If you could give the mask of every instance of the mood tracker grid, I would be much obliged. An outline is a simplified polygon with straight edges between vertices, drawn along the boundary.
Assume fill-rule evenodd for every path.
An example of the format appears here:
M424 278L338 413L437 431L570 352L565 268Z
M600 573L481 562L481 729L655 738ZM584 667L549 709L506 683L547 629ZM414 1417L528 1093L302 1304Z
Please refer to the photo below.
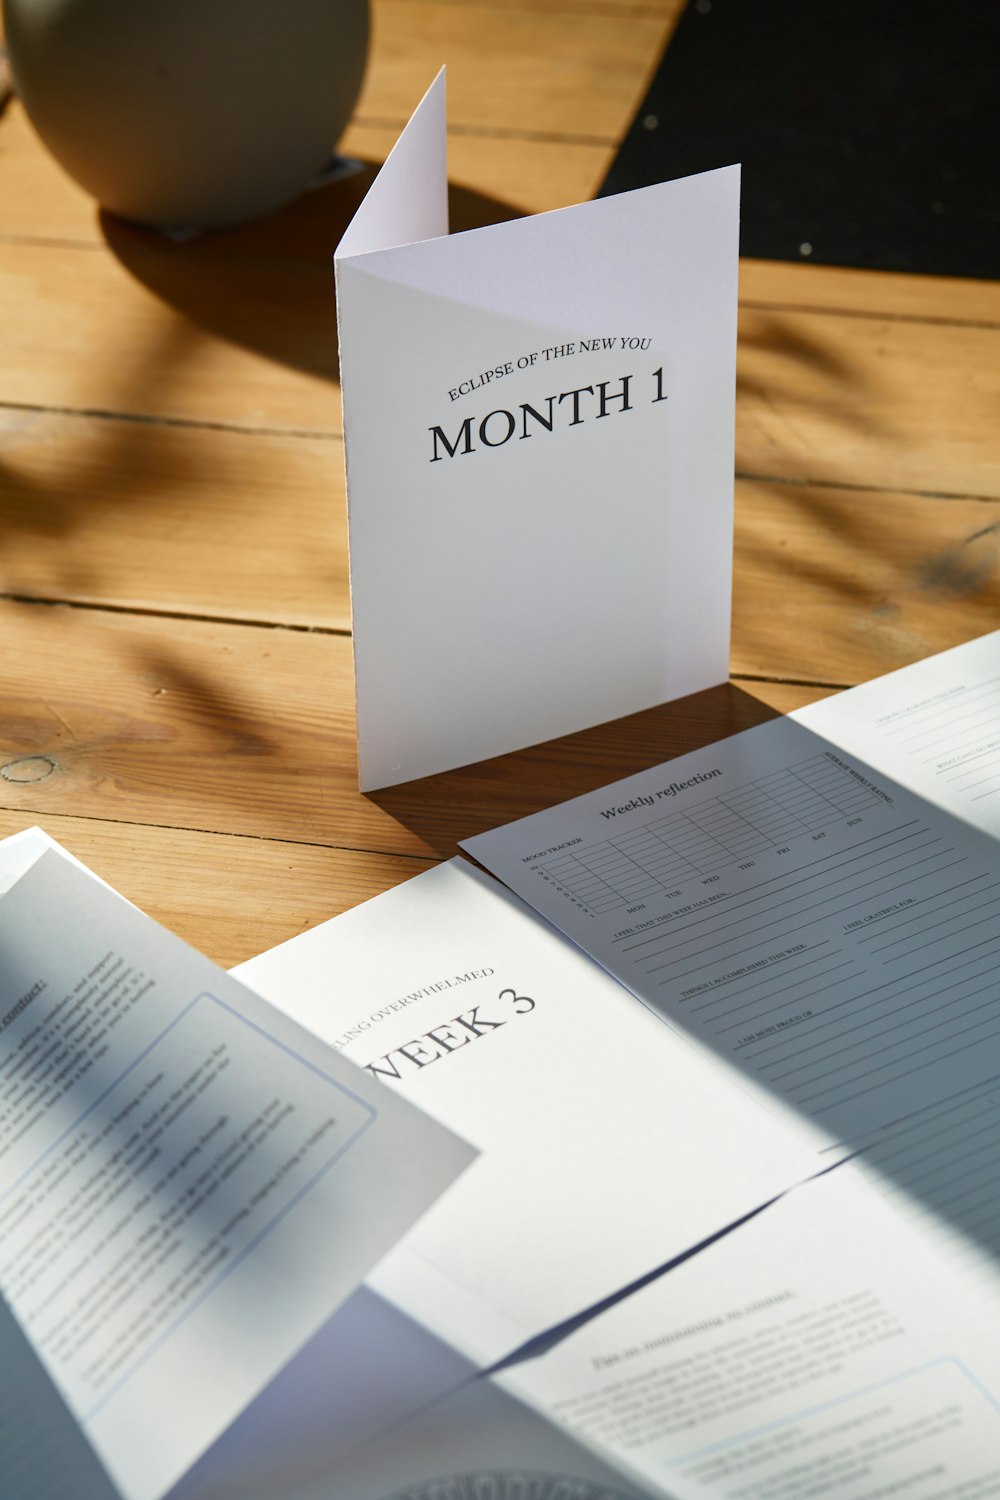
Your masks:
M743 863L802 834L813 833L848 819L879 801L876 794L823 754L814 756L730 792L709 798L683 813L671 813L638 828L542 862L538 869L597 915L663 894L673 894L676 883Z

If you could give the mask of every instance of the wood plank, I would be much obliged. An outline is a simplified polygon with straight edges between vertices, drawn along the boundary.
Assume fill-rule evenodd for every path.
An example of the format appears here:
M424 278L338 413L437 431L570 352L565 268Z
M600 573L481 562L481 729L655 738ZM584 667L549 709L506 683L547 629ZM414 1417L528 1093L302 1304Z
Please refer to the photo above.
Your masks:
M531 132L612 142L621 139L641 98L669 29L663 15L587 11L573 16L530 8L456 5L432 0L380 0L374 9L374 40L367 78L355 115L363 123L405 121L442 64L448 65L449 120L452 125Z
M343 637L104 614L57 607L3 605L0 609L6 656L0 730L0 805L12 810L68 814L402 853L424 852L418 839L400 828L356 792L350 641ZM26 756L44 758L12 769L8 762Z
M332 287L327 257L289 266L263 255L233 262L220 246L225 237L174 247L138 230L114 229L115 254L56 245L0 244L0 301L4 306L8 366L0 390L0 401L263 428L335 433L340 426ZM750 309L742 313L737 431L737 470L753 475L992 497L1000 496L1000 467L984 435L993 431L1000 384L1000 329ZM342 206L352 187L342 183Z
M340 442L171 427L46 413L0 411L0 439L5 457L0 472L0 594L347 631L350 627L342 453ZM1000 503L935 500L899 493L744 480L737 484L733 668L738 672L833 682L858 682L990 629L1000 606Z
M355 790L350 643L347 638L251 627L149 619L58 607L24 606L0 604L7 668L0 696L0 807L34 822L62 815L398 854L447 854L457 838L505 822L758 722L772 714L763 701L738 687L724 686L674 704L466 769L367 797Z
M0 117L0 201L3 205L0 233L4 239L27 235L51 236L97 243L101 239L96 204L59 166L35 133L19 100L14 99Z
M461 228L566 206L592 197L606 173L614 152L610 146L503 138L453 132L448 143L452 225ZM47 238L104 246L106 236L96 204L59 167L37 139L19 103L14 102L0 121L0 239ZM264 253L292 260L319 258L327 268L337 233L346 225L345 212L337 203L345 189L327 189L237 232L211 236L213 249L236 258ZM398 127L351 124L339 144L340 153L374 168L385 159L398 137ZM350 205L359 195L351 189ZM370 170L363 180L366 185L373 174Z
M743 305L854 312L881 316L1000 325L1000 282L825 266L806 261L799 263L743 259L740 270L740 294Z
M738 484L733 617L733 672L810 681L856 683L885 673L993 629L1000 614L1000 503L926 500L900 493L856 492L813 486L750 482Z
M342 441L199 429L0 408L0 594L338 629L350 629Z
M432 863L423 859L348 851L152 827L143 828L92 819L47 814L43 822L47 832L151 916L224 967L230 967L417 874ZM35 820L20 813L0 810L0 838L30 827Z

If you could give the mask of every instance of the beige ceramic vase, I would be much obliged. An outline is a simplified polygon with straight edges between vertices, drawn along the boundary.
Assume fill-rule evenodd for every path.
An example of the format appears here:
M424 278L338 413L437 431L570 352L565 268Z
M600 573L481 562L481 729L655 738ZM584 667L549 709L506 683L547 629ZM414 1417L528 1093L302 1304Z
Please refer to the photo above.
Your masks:
M368 43L368 0L4 0L6 35L17 90L39 135L67 172L106 208L126 218L161 227L214 227L261 215L296 195L324 167L350 115L361 86Z

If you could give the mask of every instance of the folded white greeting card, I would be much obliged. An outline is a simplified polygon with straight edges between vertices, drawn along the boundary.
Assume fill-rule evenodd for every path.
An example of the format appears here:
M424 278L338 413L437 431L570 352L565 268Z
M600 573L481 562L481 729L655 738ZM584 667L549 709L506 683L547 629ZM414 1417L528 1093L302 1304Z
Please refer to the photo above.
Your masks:
M731 563L739 170L734 167L452 236L448 236L443 74L420 104L340 243L336 258L346 451L361 787L366 790L413 779L593 725L720 682L728 676Z

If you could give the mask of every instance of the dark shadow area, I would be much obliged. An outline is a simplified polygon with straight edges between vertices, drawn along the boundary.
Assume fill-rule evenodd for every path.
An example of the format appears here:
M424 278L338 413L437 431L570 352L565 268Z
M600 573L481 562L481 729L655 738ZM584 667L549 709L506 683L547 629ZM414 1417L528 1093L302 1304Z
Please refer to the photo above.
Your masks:
M995 104L997 12L982 0L955 0L944 9L928 0L847 0L825 11L792 0L691 0L601 192L615 193L735 162L743 162L742 251L746 256L960 276L995 277L1000 269L1000 189L995 170L1000 134Z
M13 96L13 86L11 72L6 48L0 41L0 115L2 115Z
M421 838L435 854L446 858L460 852L458 842L675 757L780 716L765 704L730 682L667 704L500 757L434 776L369 793L369 799Z
M298 198L278 212L251 223L209 233L179 242L101 211L100 222L107 245L130 275L200 330L307 373L335 381L339 372L332 254L375 177L379 164L357 163L357 170ZM516 208L454 184L448 189L452 233L520 217Z

